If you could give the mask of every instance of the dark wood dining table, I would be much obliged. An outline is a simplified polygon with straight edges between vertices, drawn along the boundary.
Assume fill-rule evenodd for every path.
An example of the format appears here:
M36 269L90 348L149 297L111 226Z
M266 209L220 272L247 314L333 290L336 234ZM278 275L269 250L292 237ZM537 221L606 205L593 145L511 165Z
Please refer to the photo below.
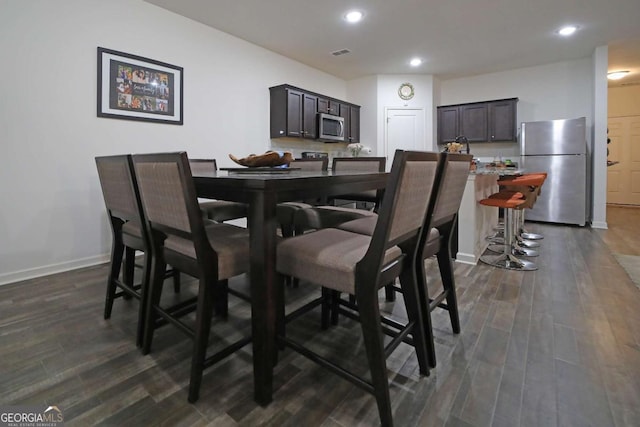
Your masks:
M276 277L276 254L277 232L276 205L281 202L331 196L384 188L386 184L388 173L380 172L376 173L348 171L336 172L315 172L290 170L270 173L240 172L236 173L223 171L195 175L194 179L198 197L241 202L249 204L248 226L250 233L250 277L254 382L254 398L257 403L264 406L272 402L274 358L276 353L276 304L277 300Z

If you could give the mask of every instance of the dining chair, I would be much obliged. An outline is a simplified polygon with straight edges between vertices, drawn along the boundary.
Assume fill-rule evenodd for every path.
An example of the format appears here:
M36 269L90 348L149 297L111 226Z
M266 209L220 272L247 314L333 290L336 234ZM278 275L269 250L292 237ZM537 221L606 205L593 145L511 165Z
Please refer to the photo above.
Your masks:
M443 166L437 184L438 188L429 210L431 217L426 219L425 224L429 224L428 232L423 233L418 248L418 255L416 259L416 275L422 302L426 305L422 308L426 319L424 329L427 334L426 345L431 367L436 367L436 359L434 337L430 319L431 314L437 307L448 311L453 332L458 335L461 330L460 324L454 273L453 257L451 249L458 218L458 214L469 175L473 156L466 154L457 154L445 153ZM442 289L431 297L425 271L425 260L435 255L437 259L441 280Z
M384 172L386 165L386 157L333 157L332 170L339 172L347 171L368 172ZM374 204L373 212L377 212L384 190L371 190L362 192L348 194L344 194L334 197L334 199L352 200L358 202L368 202Z
M355 295L371 379L370 381L313 352L286 335L286 322L299 316L299 309L285 316L283 285L279 287L277 333L280 345L290 347L375 396L381 421L384 426L391 426L393 422L386 363L386 359L400 343L409 339L415 348L421 375L429 375L429 370L424 339L425 335L414 267L417 247L436 178L440 154L397 150L375 228L374 233L370 236L333 228L327 228L282 240L277 247L277 270L279 274L293 276L330 290ZM384 346L382 320L378 304L378 289L399 276L409 321L393 334L394 338Z
M110 226L112 231L112 242L104 312L104 318L108 320L111 316L114 300L120 297L127 299L134 298L139 301L139 309L136 339L137 346L142 346L142 338L144 329L145 295L148 288L151 258L149 241L147 230L142 226L145 222L143 214L135 175L131 155L116 155L95 157L97 169ZM144 255L142 278L140 284L134 284L135 252L140 250ZM171 269L166 272L166 277L173 277L175 293L180 291L180 272L176 269ZM119 278L124 261L124 270Z
M319 200L301 200L299 201L279 203L276 208L277 219L281 229L281 233L283 237L291 237L294 233L294 217L296 212L301 209L307 209L312 207L320 202ZM289 167L298 169L302 171L325 172L328 170L328 158L307 158L295 159L289 163Z
M165 319L194 340L188 398L190 403L198 400L203 370L251 342L251 337L245 337L206 358L212 315L216 304L222 300L226 307L227 279L249 271L249 234L247 229L227 224L214 223L206 226L200 210L186 152L134 155L133 160L140 190L143 209L147 219L153 256L143 344L143 354L149 354L157 319ZM181 271L198 279L197 308L194 329L179 319L178 313L160 307L161 290L161 273L166 263L177 266Z
M425 319L426 344L431 367L436 367L434 338L431 326L430 313L439 307L448 311L454 333L460 333L460 325L455 284L455 279L451 248L452 241L460 207L470 170L473 155L442 153L442 164L438 176L425 223L426 230L422 235L422 240L419 247L416 265L416 276L418 280ZM425 272L425 260L436 255L440 272L442 289L437 295L429 298L428 285ZM368 235L372 234L375 227L375 217L355 220L341 224L339 228L349 231ZM393 284L385 286L388 301L395 299L395 293L402 290Z
M221 200L208 200L199 202L200 208L206 218L218 222L222 222L242 218L246 218L248 213L248 209L247 205L243 203ZM189 159L189 162L192 174L196 175L204 173L204 174L218 171L216 159Z
M342 223L356 219L373 216L377 210L384 190L370 190L362 192L333 196L329 201L329 205L316 206L309 209L295 211L294 217L294 234L300 234L307 230L335 227ZM337 157L333 159L332 168L334 172L350 171L355 172L384 172L386 164L386 157ZM352 208L331 205L336 199L375 203L373 212L364 209Z

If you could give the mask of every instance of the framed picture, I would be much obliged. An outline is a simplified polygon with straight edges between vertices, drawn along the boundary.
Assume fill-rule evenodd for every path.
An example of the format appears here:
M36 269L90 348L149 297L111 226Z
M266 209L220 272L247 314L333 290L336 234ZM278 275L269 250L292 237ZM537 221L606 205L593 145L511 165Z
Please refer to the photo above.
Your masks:
M97 112L98 117L157 122L170 124L183 125L183 68L169 64L134 55L98 47Z

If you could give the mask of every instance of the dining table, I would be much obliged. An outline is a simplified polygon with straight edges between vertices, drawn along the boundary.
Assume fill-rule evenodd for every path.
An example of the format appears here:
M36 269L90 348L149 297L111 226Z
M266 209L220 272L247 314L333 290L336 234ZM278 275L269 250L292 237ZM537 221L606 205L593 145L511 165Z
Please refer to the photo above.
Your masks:
M276 263L277 228L276 205L282 202L336 196L369 190L384 189L389 174L385 172L331 171L319 172L292 170L251 170L199 172L193 176L198 197L247 203L248 207L248 217L247 222L250 238L250 281L254 392L254 400L263 407L272 401L273 389L273 369L276 358L276 321L278 297Z

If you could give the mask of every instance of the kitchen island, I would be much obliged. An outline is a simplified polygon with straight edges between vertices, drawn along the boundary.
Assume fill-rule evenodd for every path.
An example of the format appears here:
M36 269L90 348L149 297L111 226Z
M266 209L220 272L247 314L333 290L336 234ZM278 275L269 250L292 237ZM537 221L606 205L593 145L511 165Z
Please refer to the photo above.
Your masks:
M489 243L485 238L493 234L498 222L498 208L480 205L479 201L498 191L497 178L503 175L517 175L522 173L520 169L510 168L497 168L480 167L470 173L464 192L458 217L458 249L456 258L458 262L476 265Z

